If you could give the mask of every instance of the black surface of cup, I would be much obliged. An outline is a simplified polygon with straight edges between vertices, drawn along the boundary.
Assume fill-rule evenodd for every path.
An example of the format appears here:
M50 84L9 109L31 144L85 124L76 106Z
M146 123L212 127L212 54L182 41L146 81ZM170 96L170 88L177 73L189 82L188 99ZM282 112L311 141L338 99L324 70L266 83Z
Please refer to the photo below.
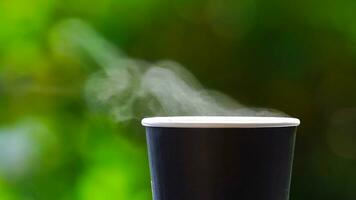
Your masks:
M180 128L158 127L146 127L153 195L155 200L288 200L289 192L296 126L285 127L245 128Z

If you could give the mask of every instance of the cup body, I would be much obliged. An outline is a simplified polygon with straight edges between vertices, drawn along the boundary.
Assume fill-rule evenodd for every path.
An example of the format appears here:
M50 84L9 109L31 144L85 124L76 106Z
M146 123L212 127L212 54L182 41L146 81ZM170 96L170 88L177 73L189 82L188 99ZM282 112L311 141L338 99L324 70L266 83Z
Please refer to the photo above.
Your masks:
M289 191L295 138L296 126L252 127L158 127L147 126L146 128L153 196L154 200L237 200L287 200L289 196Z

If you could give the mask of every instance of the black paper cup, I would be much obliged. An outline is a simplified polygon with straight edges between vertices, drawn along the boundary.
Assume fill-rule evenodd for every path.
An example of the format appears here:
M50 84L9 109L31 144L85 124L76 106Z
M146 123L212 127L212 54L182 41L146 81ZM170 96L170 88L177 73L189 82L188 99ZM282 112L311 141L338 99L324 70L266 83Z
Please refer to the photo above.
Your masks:
M285 117L155 117L142 119L142 123L146 128L150 166L153 200L285 200L289 199L289 192L296 128L300 123L298 119Z

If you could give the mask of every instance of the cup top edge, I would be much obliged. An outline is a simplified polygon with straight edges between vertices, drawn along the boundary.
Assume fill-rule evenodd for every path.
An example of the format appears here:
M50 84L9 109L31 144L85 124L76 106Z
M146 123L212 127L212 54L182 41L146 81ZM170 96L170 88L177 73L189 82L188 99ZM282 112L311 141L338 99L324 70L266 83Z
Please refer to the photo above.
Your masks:
M146 127L169 127L192 128L256 128L279 127L291 127L300 125L300 120L296 118L288 117L266 117L244 116L171 116L169 117L150 117L142 119L141 124Z

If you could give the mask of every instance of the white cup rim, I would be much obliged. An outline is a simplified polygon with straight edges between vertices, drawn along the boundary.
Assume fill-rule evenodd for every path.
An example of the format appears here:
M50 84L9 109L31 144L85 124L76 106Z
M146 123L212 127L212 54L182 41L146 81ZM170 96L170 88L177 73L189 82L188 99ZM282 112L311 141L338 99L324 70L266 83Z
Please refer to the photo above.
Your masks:
M168 117L152 117L144 118L141 122L143 126L148 127L161 127L184 128L257 128L280 127L295 127L300 124L300 120L296 118L288 117L267 117L245 116L170 116Z

